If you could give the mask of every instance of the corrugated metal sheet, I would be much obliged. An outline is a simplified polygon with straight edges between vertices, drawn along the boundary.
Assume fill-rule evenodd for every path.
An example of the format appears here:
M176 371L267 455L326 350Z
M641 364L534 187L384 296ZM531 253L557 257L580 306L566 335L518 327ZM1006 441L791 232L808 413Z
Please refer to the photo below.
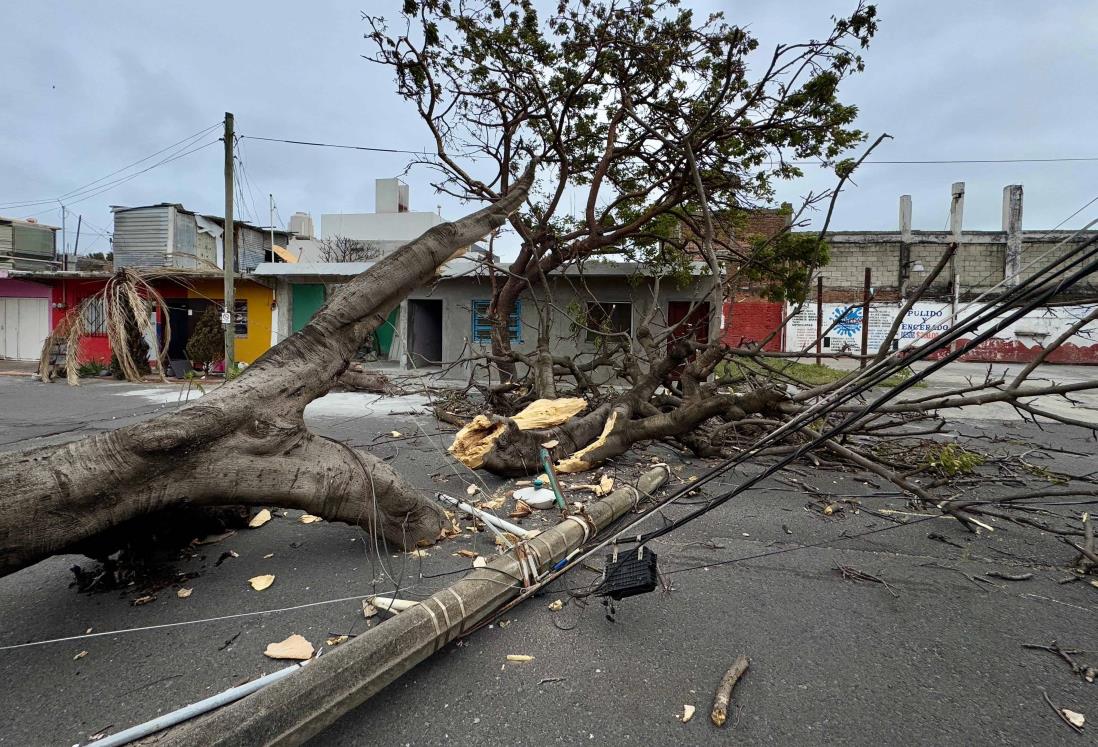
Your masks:
M160 267L165 266L168 236L169 206L153 206L115 212L114 218L114 264L115 268L132 267Z
M253 271L257 265L264 261L266 249L270 243L269 236L256 229L242 226L238 231L240 245L237 249L237 256L241 258L240 271Z
M175 215L172 254L172 266L180 268L195 268L199 266L196 247L197 243L197 228L194 215L176 210Z

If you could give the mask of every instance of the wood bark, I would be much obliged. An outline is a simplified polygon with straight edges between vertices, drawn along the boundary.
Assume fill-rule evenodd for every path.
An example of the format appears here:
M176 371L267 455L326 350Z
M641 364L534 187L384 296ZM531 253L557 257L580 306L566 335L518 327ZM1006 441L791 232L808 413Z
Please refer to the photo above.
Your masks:
M180 410L113 431L65 444L14 452L0 457L0 574L10 573L126 521L175 504L262 504L301 508L326 519L363 524L404 548L435 540L447 522L444 513L378 458L309 432L302 419L305 405L326 393L344 371L363 340L412 289L431 280L440 265L500 225L523 203L532 177L531 170L500 200L456 222L440 224L344 285L304 328L272 348L241 375Z

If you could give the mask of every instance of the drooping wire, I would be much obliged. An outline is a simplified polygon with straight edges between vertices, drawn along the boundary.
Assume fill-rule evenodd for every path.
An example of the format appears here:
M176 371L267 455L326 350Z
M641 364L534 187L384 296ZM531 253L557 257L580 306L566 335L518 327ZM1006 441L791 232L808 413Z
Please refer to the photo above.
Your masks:
M169 151L176 150L181 151L191 147L197 139L221 125L220 121L187 137L138 160L67 192L52 198L0 204L0 209L7 209L45 204L52 204L78 197L87 192L100 189L103 185L99 183L108 179ZM148 170L146 169L112 183L117 183Z

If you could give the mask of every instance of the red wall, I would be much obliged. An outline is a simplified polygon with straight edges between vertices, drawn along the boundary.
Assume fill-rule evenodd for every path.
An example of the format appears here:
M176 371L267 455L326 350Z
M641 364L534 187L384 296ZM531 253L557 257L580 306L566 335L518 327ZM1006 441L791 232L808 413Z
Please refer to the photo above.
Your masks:
M67 314L71 312L86 298L102 290L105 284L105 279L94 279L92 280L55 280L53 286L53 295L52 300L54 307L52 311L51 328L55 328ZM98 361L108 364L112 355L106 335L86 335L81 338L79 348L79 360L84 361Z
M39 298L51 298L51 286L38 283L0 277L0 297Z
M748 343L756 343L764 339L782 323L783 304L756 299L734 301L726 301L724 309L725 319L724 342L731 347L740 347ZM779 333L763 347L768 351L780 351L782 347L782 335Z
M1017 340L990 339L980 344L959 359L963 361L978 362L1025 363L1035 359L1043 352L1039 345L1028 346ZM1056 364L1080 364L1091 365L1098 364L1098 344L1086 346L1071 344L1063 344L1047 356L1046 362ZM929 356L934 359L944 357L948 352L944 351Z

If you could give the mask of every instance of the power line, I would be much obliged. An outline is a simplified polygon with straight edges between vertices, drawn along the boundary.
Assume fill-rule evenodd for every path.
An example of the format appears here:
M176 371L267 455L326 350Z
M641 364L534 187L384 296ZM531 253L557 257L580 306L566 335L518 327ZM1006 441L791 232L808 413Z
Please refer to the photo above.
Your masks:
M363 151L408 154L417 155L430 155L426 150L412 150L367 146L341 144L262 137L256 136L240 136L241 140L246 139L250 139L262 141L301 145L317 147L322 147L357 150Z
M95 185L166 152L174 149L185 150L191 146L194 141L222 124L218 122L185 138L127 165L72 190L52 198L0 204L0 209L6 209L56 203L71 197L76 197L92 188L99 189Z
M998 164L1031 163L1082 162L1093 162L1098 161L1098 156L1093 157L1069 157L1035 158L976 159L936 159L914 160L866 160L861 164L896 165L923 165L946 164ZM826 166L827 164L817 161L787 161L786 163L797 165L813 165Z
M995 159L922 159L900 160L865 160L862 164L894 165L947 164L996 164L1029 163L1084 162L1098 162L1098 156L1090 157L1011 158ZM418 155L432 155L427 149L413 150L382 147L332 143L252 136L243 136L239 138L299 145L378 152ZM825 162L800 160L785 162L794 165L808 165L827 166Z
M65 203L65 207L91 199L100 195L155 168L200 151L219 142L218 138L196 147L176 153L157 162L141 170L102 185L89 193L82 196L78 199ZM37 212L34 217L56 212L59 208Z

